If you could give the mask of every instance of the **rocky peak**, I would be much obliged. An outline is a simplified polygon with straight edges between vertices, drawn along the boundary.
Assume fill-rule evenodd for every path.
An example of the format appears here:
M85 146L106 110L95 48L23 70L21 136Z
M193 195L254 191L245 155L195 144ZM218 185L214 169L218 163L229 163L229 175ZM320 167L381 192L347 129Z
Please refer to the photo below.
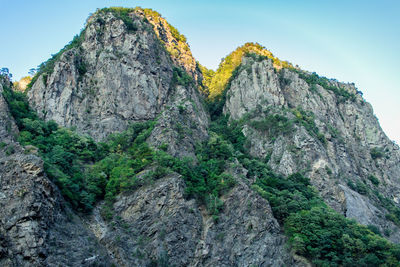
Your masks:
M188 70L190 74L195 76L195 62L192 57L188 46L181 35L161 17L148 10L141 9L108 8L99 10L88 19L85 29L68 45L41 67L34 79L28 94L30 102L43 118L47 120L55 120L58 124L68 127L76 127L78 132L90 134L97 140L103 139L111 133L124 130L132 122L154 119L163 109L174 93L176 84L173 83L175 68L174 62ZM182 48L186 53L176 53Z
M365 224L375 225L393 241L400 242L399 229L395 222L387 219L398 201L397 196L400 192L400 184L397 177L400 172L400 156L399 147L386 137L373 113L371 105L364 100L361 93L355 88L354 84L347 84L325 78L312 73L293 68L275 69L273 60L269 58L257 58L246 55L232 77L227 89L224 113L230 115L231 119L246 121L244 131L251 142L249 149L254 156L265 159L273 170L284 175L288 175L298 172L303 172L319 190L325 201L338 211ZM389 201L391 207L386 207L385 201Z
M209 98L213 99L221 95L225 89L231 77L234 73L236 68L237 68L242 64L242 60L245 55L253 55L253 57L265 58L269 58L273 60L273 67L278 70L284 67L288 67L293 68L291 64L285 61L281 61L277 58L269 51L264 47L257 43L247 43L240 47L239 47L234 51L224 58L222 60L217 70L213 76L206 85L208 88L209 94Z
M147 19L148 22L152 25L157 36L162 42L165 46L167 50L171 55L173 61L176 65L181 67L188 73L197 81L201 77L201 73L197 67L196 61L192 55L189 45L185 36L181 33L157 12L151 9L144 9L137 7L135 9L135 13Z
M316 265L395 266L400 259L399 246L386 240L400 243L400 214L399 196L400 148L389 140L381 129L372 109L353 84L346 84L295 68L290 63L279 60L259 44L247 43L226 57L216 72L210 71L195 62L184 37L156 12L148 9L107 8L99 10L88 19L85 29L57 54L41 66L29 87L28 98L40 117L30 109L24 94L12 90L8 78L0 78L0 117L0 212L3 216L0 220L0 266L112 266L283 266L309 266L308 261ZM197 90L202 86L208 87L209 99L205 99ZM85 134L106 142L95 142ZM197 73L197 65L205 78ZM75 127L75 131L63 127ZM357 220L359 224L343 216Z

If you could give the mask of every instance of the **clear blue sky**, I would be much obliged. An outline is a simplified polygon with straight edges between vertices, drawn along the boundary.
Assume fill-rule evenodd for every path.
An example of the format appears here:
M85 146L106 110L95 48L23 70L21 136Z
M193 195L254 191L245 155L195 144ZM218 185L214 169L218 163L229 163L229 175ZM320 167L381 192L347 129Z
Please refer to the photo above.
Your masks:
M100 8L110 6L140 7L156 9L186 36L195 57L205 66L215 69L222 58L239 46L248 41L258 42L268 48L279 58L297 64L304 69L316 72L321 75L347 82L354 82L359 89L364 92L364 97L372 104L384 130L391 139L400 143L400 7L400 1L392 0L344 0L328 1L314 0L294 1L287 0L241 1L229 0L176 1L161 0L129 1L97 0L70 0L66 1L44 0L27 1L17 0L0 0L1 8L0 22L2 26L0 34L0 67L8 67L16 79L26 75L29 69L37 66L59 50L79 32L89 14Z

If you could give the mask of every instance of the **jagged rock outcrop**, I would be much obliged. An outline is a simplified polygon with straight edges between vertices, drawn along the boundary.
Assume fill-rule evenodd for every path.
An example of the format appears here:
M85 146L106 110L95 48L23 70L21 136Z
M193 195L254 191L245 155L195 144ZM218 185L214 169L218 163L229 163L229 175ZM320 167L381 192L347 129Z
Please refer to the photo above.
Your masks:
M374 224L387 233L392 241L400 242L399 228L384 217L388 212L377 197L378 192L398 205L398 196L400 192L400 156L399 147L388 138L381 129L370 104L365 101L352 84L343 84L331 79L327 84L327 89L318 84L307 84L306 77L313 74L290 68L277 71L274 67L271 59L256 60L251 57L244 57L242 64L242 68L232 82L227 94L224 112L236 120L248 116L249 120L245 132L251 143L249 149L254 156L267 159L270 167L275 171L284 175L289 175L296 172L303 172L319 190L325 201L338 211L365 224ZM296 122L292 133L273 135L270 130L256 129L250 121L261 121L271 114L278 114ZM374 183L371 179L371 175L379 180ZM357 192L357 187L364 196ZM329 90L329 86L337 88Z
M173 61L176 65L181 67L197 81L202 78L202 74L197 65L196 61L193 56L190 49L189 45L186 41L186 37L178 32L178 30L168 23L160 14L155 11L148 9L136 8L135 11L136 14L147 19L149 23L151 23L157 36L162 42L165 46L167 50L170 54Z
M0 266L53 266L57 265L70 266L109 266L111 262L105 250L100 246L92 233L88 231L80 219L67 207L56 187L47 177L44 173L42 160L28 148L24 148L14 139L18 131L2 95L4 86L11 87L10 81L0 76L0 117L0 252Z
M78 44L61 52L51 71L40 74L28 93L30 102L42 117L47 120L53 120L65 127L76 127L78 132L88 134L101 141L111 133L125 130L130 123L140 121L155 119L167 105L172 103L176 84L172 83L174 68L174 62L188 69L193 69L194 60L189 52L184 53L178 58L169 54L164 46L171 47L171 43L182 45L182 41L175 41L163 18L159 18L160 24L155 32L152 25L143 16L142 12L130 12L132 30L115 13L98 11L88 20L86 28L81 34ZM196 91L192 90L189 98L180 101L196 100ZM191 61L187 65L182 60ZM202 109L202 105L198 105L198 109ZM180 50L180 46L173 50ZM160 41L157 35L164 41Z
M126 184L117 184L119 176L114 173L115 201L102 191L94 197L94 210L88 214L81 214L69 208L56 187L47 177L35 147L22 147L17 141L18 130L2 96L0 102L0 264L6 266L163 266L174 266L306 266L308 261L293 254L284 235L282 218L277 221L266 196L254 190L258 172L243 167L255 157L267 163L274 172L286 176L299 172L310 178L327 204L347 217L356 219L360 224L376 226L391 241L400 243L400 229L390 220L389 207L383 203L399 206L400 180L400 148L389 140L381 129L372 109L353 85L320 78L277 59L258 44L247 43L237 53L233 52L207 84L201 84L202 75L184 37L155 11L138 8L134 9L111 8L99 10L88 19L86 27L79 36L42 67L28 92L29 102L44 120L54 120L63 127L75 127L78 133L90 135L97 141L106 139L109 134L124 131L130 123L155 120L155 124L145 141L155 150L144 150L149 154L162 151L176 158L190 157L196 165L206 153L225 154L222 163L223 173L204 169L204 177L216 180L209 183L227 183L227 189L197 187L203 195L189 195L200 199L189 199L185 181L195 183L178 174L180 166L162 166L156 159L123 179ZM215 109L235 120L241 120L245 137L246 160L240 161L245 152L223 139L220 151L195 151L209 136L211 115L214 106L209 113L198 90L199 86L213 86L209 98L223 104ZM217 208L218 216L208 210L212 197L224 204ZM135 152L133 146L125 151L117 147L108 153L118 154ZM100 172L92 175L106 184L111 178ZM80 166L83 170L96 163L94 157ZM11 87L10 81L0 81L0 94L3 86ZM96 190L106 191L108 185L96 184ZM135 158L123 170L134 170ZM221 144L211 143L204 150ZM165 171L155 175L157 167Z
M106 223L99 214L101 206L96 209L88 222L90 228L95 232L97 237L113 256L119 266L145 266L152 263L164 264L168 263L175 266L264 266L303 265L301 261L295 261L285 245L286 240L280 231L279 225L273 216L267 201L259 196L242 183L224 197L225 206L224 211L220 214L217 223L203 207L198 205L195 200L188 201L184 196L184 182L179 175L172 173L139 189L133 193L121 195L115 203L113 209L118 220L111 225Z

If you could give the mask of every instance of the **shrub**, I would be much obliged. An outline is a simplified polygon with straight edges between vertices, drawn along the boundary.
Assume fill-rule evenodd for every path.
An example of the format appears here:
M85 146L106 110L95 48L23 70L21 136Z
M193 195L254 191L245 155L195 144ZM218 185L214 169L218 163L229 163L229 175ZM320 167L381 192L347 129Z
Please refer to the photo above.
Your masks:
M249 123L252 127L256 129L267 133L271 137L276 137L280 135L290 134L294 131L293 122L289 120L289 119L281 115L276 114L274 115L269 115L259 121L252 121Z
M310 134L315 137L325 146L327 145L327 141L324 134L320 132L315 122L315 115L310 111L305 111L301 109L294 109L293 108L292 113L296 116L295 123L302 125L308 132Z
M375 147L371 149L370 154L372 158L372 159L376 160L374 159L382 158L385 154L383 149L381 148Z
M306 81L309 85L312 92L316 91L315 85L317 84L321 86L327 90L334 92L337 97L338 97L340 103L345 101L350 100L354 102L356 100L356 96L345 89L340 87L333 86L330 80L325 77L321 77L319 76L314 72L310 74L305 73L305 72L300 70L294 69L299 75L300 78Z
M115 7L111 7L109 8L104 8L99 10L98 12L102 13L106 13L110 12L111 13L116 17L122 20L127 28L128 32L133 32L137 31L137 26L133 23L133 19L130 14L134 12L136 10L131 8Z
M357 180L356 183L356 184L355 188L357 192L364 195L368 193L368 189L366 185L361 181Z
M376 186L378 186L380 182L379 181L377 177L371 174L371 175L368 176L368 178L372 183L373 184Z
M175 67L174 67L173 71L173 75L171 83L171 87L173 87L177 85L186 86L192 85L193 81L192 77L183 70L181 68Z
M4 142L0 142L0 149L2 149L8 145Z

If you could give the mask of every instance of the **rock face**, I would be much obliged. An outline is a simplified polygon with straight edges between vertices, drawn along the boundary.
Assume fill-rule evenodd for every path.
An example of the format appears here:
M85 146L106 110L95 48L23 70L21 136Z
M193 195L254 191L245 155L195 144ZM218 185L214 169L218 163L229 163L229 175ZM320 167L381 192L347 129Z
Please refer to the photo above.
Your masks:
M246 171L237 160L224 171L233 177L236 185L221 196L224 206L217 217L210 215L203 203L186 198L184 178L172 171L157 178L148 176L156 166L151 166L136 175L144 183L139 188L119 194L113 204L102 202L98 203L91 214L79 214L69 208L56 187L45 175L42 161L33 147L22 147L16 140L18 130L3 98L0 93L0 266L281 266L305 266L308 262L292 254L282 228L274 217L269 203L251 188L252 181L246 181ZM231 79L225 77L229 84L222 112L232 119L245 121L243 132L249 141L246 145L251 155L266 161L273 171L285 176L298 172L308 176L326 202L337 211L365 225L375 225L391 241L400 243L400 229L391 221L387 219L389 211L383 204L385 199L394 205L399 205L400 181L400 148L389 140L381 129L370 104L366 103L353 84L344 84L328 79L319 84L313 75L276 60L270 52L260 53L261 57L244 53L242 64ZM146 142L156 149L163 147L172 156L181 158L190 157L196 161L196 144L208 139L210 127L210 115L198 90L202 77L184 37L155 11L136 8L120 14L110 9L98 11L88 19L86 28L79 36L48 63L48 68L40 72L28 94L30 103L44 120L54 120L62 126L76 128L78 133L91 135L97 141L106 139L111 133L124 131L131 122L157 120L154 128ZM12 84L0 76L0 92ZM113 213L113 220L108 222L103 214L109 208ZM279 120L274 124L268 124L268 120Z
M11 87L9 81L4 80L0 82L0 186L0 266L24 266L87 265L109 266L110 261L105 251L97 242L93 234L88 231L81 221L65 204L55 185L49 181L44 173L42 160L36 155L21 146L15 141L16 127L9 112L6 102L1 94L4 86Z
M218 219L218 223L200 206L193 200L188 201L184 196L184 182L178 174L170 174L138 190L134 193L121 195L114 205L115 216L120 219L111 226L104 222L99 214L100 207L95 211L88 222L89 226L96 234L100 241L108 249L119 266L145 266L152 263L163 264L169 263L178 266L252 266L271 266L294 265L301 264L294 260L285 246L285 238L281 233L278 223L273 217L268 202L249 189L245 184L241 184L234 188L225 198L225 208Z
M275 70L271 59L258 61L246 56L242 63L244 67L233 81L228 92L224 112L236 120L246 116L250 119L245 131L251 143L249 149L254 156L268 159L269 166L276 172L287 175L297 172L304 172L319 190L325 201L338 211L365 224L372 224L391 234L389 240L400 242L399 228L385 218L386 210L376 196L378 192L398 205L398 196L400 192L400 156L399 147L388 138L381 129L370 104L365 101L352 84L344 84L330 79L329 85L347 91L351 96L346 99L338 93L323 87L318 84L311 85L306 82L304 77L312 74L289 69ZM294 131L290 133L275 135L269 130L252 128L250 121L263 121L267 116L277 114L298 122L294 124ZM371 176L376 177L378 181L372 182ZM356 190L365 195L360 195Z
M78 132L91 134L97 141L103 139L111 133L125 130L129 123L139 121L154 119L163 109L167 102L171 100L171 96L174 90L171 81L173 74L173 61L154 31L152 26L141 15L134 12L130 13L135 30L128 30L122 19L109 12L98 12L88 20L86 28L81 34L81 44L64 51L54 65L54 70L50 73L42 74L34 84L28 94L30 102L42 117L47 120L55 120L58 124L68 127L76 127ZM162 27L166 40L166 45L174 41L170 32ZM184 56L185 59L190 58L192 54ZM161 29L156 32L160 35Z
M165 46L167 50L170 54L174 64L181 67L190 75L197 81L200 78L202 78L202 74L197 65L196 61L192 55L189 45L186 41L186 37L178 32L178 30L171 25L157 12L150 9L146 9L136 8L136 14L142 17L147 19L149 23L153 26L154 31L158 37Z

